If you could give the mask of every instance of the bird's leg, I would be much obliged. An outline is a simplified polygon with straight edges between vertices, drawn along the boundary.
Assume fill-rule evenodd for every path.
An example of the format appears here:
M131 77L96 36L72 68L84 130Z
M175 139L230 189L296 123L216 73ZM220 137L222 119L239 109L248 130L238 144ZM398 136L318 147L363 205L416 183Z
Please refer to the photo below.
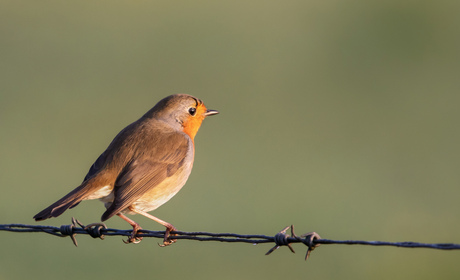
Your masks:
M169 238L177 234L170 234L171 231L176 231L176 229L173 225L158 218L146 212L136 209L132 207L129 207L129 210L138 214L140 214L150 219L155 221L160 224L166 227L165 235L164 236L163 245L159 245L162 247L170 245L175 242L178 240Z
M138 231L142 229L139 224L120 213L117 214L117 215L124 220L130 224L133 228L132 234L131 235L126 242L125 240L122 241L126 244L131 243L135 243L135 244L139 243L142 239L142 237L136 237Z

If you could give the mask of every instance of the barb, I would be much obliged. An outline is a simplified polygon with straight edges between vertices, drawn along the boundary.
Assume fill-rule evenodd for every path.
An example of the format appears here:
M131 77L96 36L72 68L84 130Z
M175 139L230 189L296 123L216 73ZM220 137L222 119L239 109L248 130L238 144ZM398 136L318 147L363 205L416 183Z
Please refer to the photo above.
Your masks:
M313 232L298 236L294 232L294 227L290 226L283 229L274 236L258 235L246 235L231 233L190 232L178 231L170 232L176 234L175 239L179 239L203 241L235 242L256 244L267 243L275 243L275 246L268 251L266 255L270 254L281 246L288 246L293 253L295 252L291 245L294 243L303 243L308 247L305 260L307 260L311 252L321 244L369 245L372 246L388 246L408 248L425 248L443 250L460 250L460 244L446 243L434 243L400 242L370 241L350 240L334 240L321 238L317 233ZM103 223L95 223L85 226L73 217L71 225L63 225L59 227L36 225L14 224L0 224L0 231L19 232L40 232L62 237L70 236L76 247L77 243L75 236L78 234L87 234L94 238L104 239L105 236L130 236L133 230L123 230L108 228ZM147 237L164 238L165 231L153 231L141 229L138 233L138 237ZM291 228L291 236L285 233Z

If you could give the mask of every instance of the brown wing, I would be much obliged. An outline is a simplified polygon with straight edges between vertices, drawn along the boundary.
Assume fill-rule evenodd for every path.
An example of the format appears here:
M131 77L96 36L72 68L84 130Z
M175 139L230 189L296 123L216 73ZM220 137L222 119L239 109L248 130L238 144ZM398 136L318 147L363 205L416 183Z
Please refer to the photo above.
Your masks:
M115 198L112 204L101 217L101 220L104 221L130 206L138 199L147 192L159 184L168 177L172 176L184 163L187 153L192 152L189 147L191 144L190 140L184 135L176 133L170 135L167 139L163 139L165 143L162 148L157 145L147 152L130 161L120 174L115 183Z

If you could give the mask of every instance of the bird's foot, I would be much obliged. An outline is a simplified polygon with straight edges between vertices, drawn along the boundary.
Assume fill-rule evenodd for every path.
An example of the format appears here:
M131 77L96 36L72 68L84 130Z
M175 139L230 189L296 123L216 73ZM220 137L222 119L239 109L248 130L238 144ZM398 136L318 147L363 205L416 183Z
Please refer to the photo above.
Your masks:
M169 226L166 227L166 229L164 237L163 244L159 244L160 247L163 247L168 246L176 242L178 240L176 239L171 239L171 236L177 236L177 234L171 234L172 231L176 231L177 229L173 226L170 223Z
M128 239L122 241L126 244L134 243L135 244L140 243L143 238L143 237L136 236L138 231L142 229L138 224L135 227L133 224L133 229L132 233Z

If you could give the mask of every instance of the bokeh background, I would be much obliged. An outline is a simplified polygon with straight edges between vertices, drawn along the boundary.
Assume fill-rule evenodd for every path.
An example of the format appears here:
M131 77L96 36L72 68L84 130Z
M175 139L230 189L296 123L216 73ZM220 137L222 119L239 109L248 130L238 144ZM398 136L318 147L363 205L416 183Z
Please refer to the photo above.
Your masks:
M173 93L188 93L203 99L209 108L218 109L222 114L206 120L196 138L196 156L194 170L187 184L179 194L152 214L175 224L179 230L273 235L287 225L294 224L298 234L316 230L323 238L342 239L460 243L460 148L459 113L460 95L460 1L337 1L233 1L0 1L0 223L36 224L31 217L78 185L93 162L122 128L138 118L162 98ZM267 257L263 255L272 245L227 244L212 242L181 241L167 248L158 248L156 239L147 239L136 245L124 245L118 236L101 241L85 236L78 237L79 247L75 248L69 238L58 238L48 235L1 232L0 279L80 279L87 276L96 279L147 278L162 279L282 279L460 279L460 253L455 251L331 245L320 246L306 264L303 260L305 246L296 244L296 255L284 247ZM86 224L99 221L104 206L96 201L87 201L57 218L40 223L57 226L70 223L72 215ZM142 217L134 217L145 229L164 230L161 226ZM119 218L107 220L108 227L128 229L128 225Z

